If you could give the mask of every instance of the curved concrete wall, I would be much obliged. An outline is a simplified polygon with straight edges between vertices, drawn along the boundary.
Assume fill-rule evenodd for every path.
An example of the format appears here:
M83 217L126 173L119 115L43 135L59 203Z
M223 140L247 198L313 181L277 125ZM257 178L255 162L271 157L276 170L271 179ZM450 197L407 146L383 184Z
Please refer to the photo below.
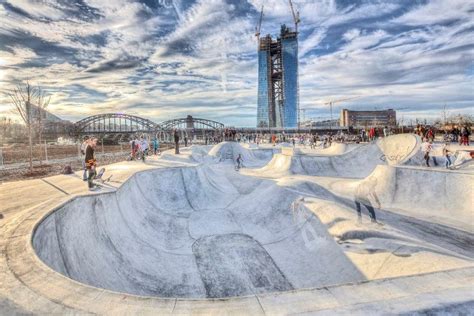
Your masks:
M386 164L393 165L403 164L419 152L420 140L418 136L410 134L400 134L391 136L381 139L376 142L357 146L350 148L343 144L335 144L331 147L327 149L330 154L324 153L320 154L302 153L301 149L287 148L282 148L282 153L274 155L271 161L264 167L259 170L258 173L278 176L296 174L331 177L356 178L363 178L368 176L377 166Z
M244 177L232 170L228 172L216 172L211 168L203 166L190 168L158 169L135 174L114 193L77 197L50 215L38 226L33 239L33 245L39 257L53 269L77 281L97 287L133 294L166 297L227 297L351 282L363 280L363 276L345 255L315 216L308 211L302 209L297 217L293 211L297 194L269 181ZM305 246L307 230L318 232L318 247L309 249Z
M259 173L278 176L296 174L319 176L358 178L363 178L370 174L378 164L385 164L383 157L383 153L376 144L362 145L340 155L323 155L295 154L291 148L282 150L282 154L276 154L266 166L258 170Z
M474 208L473 210L474 194L472 184L474 181L474 175L460 172L454 172L430 169L431 170L400 166L395 167L387 166L378 166L374 171L367 179L362 181L362 183L376 179L377 183L376 187L376 191L382 203L388 207L412 210L429 215L445 217L450 217L456 220L471 223L474 217Z

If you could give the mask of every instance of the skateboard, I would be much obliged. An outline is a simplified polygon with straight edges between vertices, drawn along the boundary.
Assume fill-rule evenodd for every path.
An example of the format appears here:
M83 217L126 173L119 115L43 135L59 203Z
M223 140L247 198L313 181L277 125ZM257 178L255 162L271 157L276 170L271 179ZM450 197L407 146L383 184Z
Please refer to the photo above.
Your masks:
M97 180L97 179L100 180L105 172L105 168L101 168L97 174L95 175L94 179Z
M104 184L110 181L112 177L112 175L111 175L107 178L104 179L102 178L105 172L105 168L101 168L98 173L94 178L96 184Z

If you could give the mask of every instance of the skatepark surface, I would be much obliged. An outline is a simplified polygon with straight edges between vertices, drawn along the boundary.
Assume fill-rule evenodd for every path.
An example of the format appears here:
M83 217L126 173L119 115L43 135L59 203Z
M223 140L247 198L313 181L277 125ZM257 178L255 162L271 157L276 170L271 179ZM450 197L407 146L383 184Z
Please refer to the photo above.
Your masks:
M465 312L473 308L474 246L472 172L468 169L449 170L424 168L413 164L419 152L420 139L412 135L397 135L368 144L335 144L328 148L254 146L228 142L212 146L190 146L177 155L170 151L145 162L125 162L106 167L106 175L113 175L114 181L103 185L99 192L89 193L79 176L58 176L45 179L3 184L0 188L4 220L0 221L3 235L0 276L5 280L0 286L0 311L48 313L53 311L108 314L119 313L226 313L249 314L333 313L363 314L372 313L396 313ZM381 205L374 210L380 224L372 223L364 206L362 221L357 220L355 201L359 201L361 191L375 207L374 194ZM245 168L235 170L235 159L240 153ZM5 193L14 190L24 200L7 198Z

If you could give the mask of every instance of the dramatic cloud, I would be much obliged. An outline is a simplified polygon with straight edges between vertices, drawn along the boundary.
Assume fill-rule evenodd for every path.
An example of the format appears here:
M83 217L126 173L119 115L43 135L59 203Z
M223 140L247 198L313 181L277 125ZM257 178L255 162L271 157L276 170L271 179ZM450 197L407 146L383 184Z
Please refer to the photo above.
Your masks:
M287 0L116 0L112 1L94 0L0 0L0 115L7 115L10 108L8 93L17 83L27 79L42 86L53 96L50 108L56 114L67 119L76 120L88 115L104 112L124 112L141 115L158 121L190 114L234 125L254 126L256 122L257 56L257 43L254 32L260 9L264 4L263 34L277 35L281 24L294 25ZM336 111L343 107L366 109L389 107L399 109L405 120L417 117L437 117L445 104L451 113L473 113L474 85L474 5L473 1L451 0L397 1L367 0L349 1L337 0L293 0L302 20L299 27L300 83L300 106L306 109L306 117L328 117L329 111L323 104L329 100L356 96L360 98L335 105Z

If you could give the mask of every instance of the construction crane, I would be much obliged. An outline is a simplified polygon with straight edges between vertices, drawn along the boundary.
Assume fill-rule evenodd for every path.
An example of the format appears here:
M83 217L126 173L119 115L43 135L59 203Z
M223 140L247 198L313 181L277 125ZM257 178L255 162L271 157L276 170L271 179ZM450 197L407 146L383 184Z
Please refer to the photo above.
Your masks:
M258 41L260 34L261 28L263 17L264 13L263 15L264 6L262 4L259 20L257 26L255 28L255 35Z
M303 114L303 122L305 122L306 116L306 109L300 109L300 112L304 113Z
M324 103L324 105L329 105L330 107L330 123L331 121L330 125L330 129L332 130L333 112L333 105L334 105L341 102L356 99L362 97L360 96L356 96L354 97L341 99L333 100L329 101Z
M291 0L289 0L289 3L293 18L295 26L295 32L298 33L298 24L299 24L301 20L300 19L299 11L295 11Z
M300 16L299 11L294 9L293 4L291 0L289 0L289 4L293 18L295 26L296 40L297 42L298 40L298 25L300 22ZM297 115L298 115L297 119L298 127L300 127L301 118L300 115L299 95L299 88L298 71L298 67L297 70L296 80L297 94L297 101L296 99L297 105L296 104L297 110Z

